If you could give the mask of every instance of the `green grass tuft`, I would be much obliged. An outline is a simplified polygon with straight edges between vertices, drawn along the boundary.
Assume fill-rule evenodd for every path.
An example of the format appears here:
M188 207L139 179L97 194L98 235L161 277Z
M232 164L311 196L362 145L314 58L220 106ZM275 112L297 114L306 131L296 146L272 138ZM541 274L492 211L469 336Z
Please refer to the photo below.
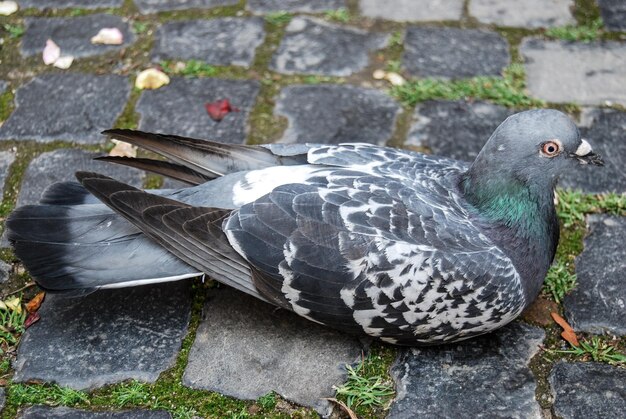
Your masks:
M277 404L276 394L272 392L260 397L257 401L258 404L265 410L271 410L275 408Z
M4 29L9 35L9 37L13 39L18 38L19 38L24 34L25 30L24 26L19 25L15 25L7 23L6 23L2 25Z
M289 23L292 18L292 14L288 12L283 11L280 11L272 13L266 15L265 20L269 23L277 26L284 25L288 23Z
M116 405L123 407L129 405L146 405L150 400L150 385L134 380L127 383L124 383L114 390L112 394L113 399Z
M457 100L462 99L479 99L488 100L509 107L541 107L546 105L543 101L529 97L525 91L523 67L519 64L512 64L504 73L504 77L479 77L449 81L431 78L421 79L409 82L401 86L393 86L390 92L407 106L413 106L419 102L435 99Z
M597 362L602 362L614 365L626 366L626 355L622 354L612 345L604 341L599 336L594 336L587 340L580 341L580 346L577 347L572 345L570 350L553 350L549 352L553 353L568 354L583 358L585 360L591 360Z
M550 269L547 274L544 282L543 289L544 294L551 295L555 302L560 303L565 295L576 287L577 281L576 274L570 272L566 263L562 260L558 260Z
M66 387L62 387L55 384L51 385L31 384L15 384L10 387L8 397L10 403L21 405L26 404L40 404L72 406L78 404L88 402L88 396L86 393Z
M350 408L361 406L383 406L386 400L390 398L394 393L392 385L384 381L379 377L365 377L361 374L365 364L361 362L355 369L348 365L346 367L348 374L348 378L347 382L337 389L337 395L345 396L346 400L346 405Z
M545 33L547 37L569 41L574 41L591 42L599 39L602 33L602 29L603 23L601 18L597 18L587 25L576 26L570 25L562 27L549 28Z
M345 23L349 21L350 19L350 15L347 9L345 8L341 8L334 10L330 10L325 13L325 18L329 20Z
M578 223L584 223L585 218L585 214L601 212L621 216L626 216L626 194L621 194L611 193L599 195L584 194L580 191L559 189L557 193L558 198L557 213L563 224L566 228Z
M206 63L196 60L189 60L181 65L174 61L162 61L160 65L165 73L172 75L181 75L187 77L208 77L215 76L218 71L215 67Z

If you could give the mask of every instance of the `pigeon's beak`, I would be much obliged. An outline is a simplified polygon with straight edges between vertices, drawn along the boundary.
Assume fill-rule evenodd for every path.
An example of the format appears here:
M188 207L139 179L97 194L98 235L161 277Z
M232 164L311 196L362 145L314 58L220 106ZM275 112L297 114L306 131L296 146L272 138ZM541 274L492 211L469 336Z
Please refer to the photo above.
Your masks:
M570 157L575 158L581 164L590 164L594 165L603 166L604 162L601 156L593 152L589 143L584 139L582 139L581 143L577 150L573 153L570 153Z

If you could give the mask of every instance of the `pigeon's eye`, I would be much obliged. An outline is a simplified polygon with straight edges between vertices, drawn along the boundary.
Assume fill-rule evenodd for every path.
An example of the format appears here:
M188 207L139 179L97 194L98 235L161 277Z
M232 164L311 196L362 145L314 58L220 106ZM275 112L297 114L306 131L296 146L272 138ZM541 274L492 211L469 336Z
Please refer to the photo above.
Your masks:
M552 140L546 142L542 144L541 150L542 154L548 157L553 157L560 153L561 149L561 148L560 144L556 141L552 141Z

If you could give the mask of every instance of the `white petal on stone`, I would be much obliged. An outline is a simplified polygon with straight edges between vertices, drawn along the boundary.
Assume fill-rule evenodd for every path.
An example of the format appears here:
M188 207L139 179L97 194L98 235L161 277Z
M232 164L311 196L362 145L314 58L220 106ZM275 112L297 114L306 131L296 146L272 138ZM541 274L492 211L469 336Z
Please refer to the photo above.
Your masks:
M55 67L62 69L67 69L72 65L74 58L73 56L62 56L56 60L53 65Z
M112 141L115 145L111 151L109 152L109 156L136 157L137 153L137 147L125 142L113 139Z
M48 39L42 55L44 63L47 65L53 64L59 59L61 52L60 48L52 39Z
M374 71L372 76L374 79L381 80L385 78L386 74L387 73L383 70L379 69Z
M135 87L139 89L157 89L165 85L169 84L170 80L168 76L163 72L153 68L144 70L139 73L135 82Z
M19 9L18 4L14 1L0 1L0 15L8 16L14 13Z
M117 28L102 28L96 35L91 38L91 43L94 44L117 45L121 45L123 42L123 35L121 31Z
M390 72L386 73L384 78L391 84L395 86L400 86L406 83L406 81L400 74L393 72Z

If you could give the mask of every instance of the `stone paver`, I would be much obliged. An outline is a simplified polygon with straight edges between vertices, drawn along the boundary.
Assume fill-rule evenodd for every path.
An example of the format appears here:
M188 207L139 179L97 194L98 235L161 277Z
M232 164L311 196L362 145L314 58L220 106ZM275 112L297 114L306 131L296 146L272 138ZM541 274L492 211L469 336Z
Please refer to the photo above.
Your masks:
M89 1L81 0L19 0L20 9L30 8L43 9L56 9L79 8L91 9L113 7L118 7L122 6L124 0L87 0Z
M586 166L573 168L561 177L561 186L568 188L581 189L588 193L598 193L611 192L626 193L626 173L624 169L626 162L626 113L614 110L605 110L595 109L586 112L591 123L590 127L581 127L580 131L583 138L587 138L593 146L593 150L601 155L605 162L605 166L601 168Z
M626 106L626 44L608 41L604 42L576 43L561 41L546 41L534 38L527 38L521 43L520 52L524 59L527 76L527 87L532 96L552 102L574 102L580 104L600 105L608 101Z
M522 323L513 323L491 334L454 345L420 349L416 348L403 350L392 367L391 374L396 384L396 401L392 404L388 418L393 419L423 417L451 418L470 417L496 417L541 418L540 408L535 399L535 380L528 366L530 359L537 353L545 335L544 330Z
M288 118L289 124L280 142L318 143L335 144L345 142L366 142L384 145L393 133L396 117L401 107L389 96L378 90L342 85L294 85L283 88L276 104L275 113Z
M179 78L173 77L169 85L156 90L142 92L135 109L140 115L139 129L147 131L166 133L199 138L203 138L226 143L243 143L246 137L247 129L247 118L254 103L259 90L259 83L254 81L228 80L210 78L194 79ZM227 98L232 106L239 109L239 112L230 112L219 123L209 118L204 104Z
M626 3L622 0L598 0L597 2L599 7L602 19L604 24L607 29L617 31L626 31Z
M318 0L314 1L306 0L247 0L247 9L255 13L269 13L281 11L315 13L338 9L346 6L345 0Z
M460 160L473 161L493 132L501 122L514 112L502 106L480 101L475 102L457 101L428 101L417 105L413 117L413 123L409 131L406 144L419 147L427 147L433 154L449 157Z
M46 39L52 39L61 49L62 55L70 55L76 57L87 57L101 54L126 47L135 41L135 36L132 32L128 23L123 21L121 17L108 14L96 14L70 18L26 18L26 30L20 42L20 50L23 56L31 56L42 52L46 44ZM92 44L89 40L103 28L117 28L122 32L124 43L120 45L110 45Z
M236 5L240 0L161 0L133 0L141 13L152 13L164 11L176 10L199 9L209 9L217 7Z
M83 143L101 143L105 138L100 135L101 131L112 127L116 119L122 112L130 92L130 83L125 77L114 75L103 75L99 76L75 73L65 74L43 74L18 88L15 97L16 109L0 128L0 139L33 140L44 142L56 140L67 140Z
M587 363L576 362L572 363L561 361L554 366L549 377L549 381L555 398L553 409L558 417L564 419L589 418L614 418L623 417L626 410L626 370L609 365L591 362Z
M168 419L172 417L167 411L133 410L108 412L95 412L64 407L54 407L41 405L37 405L28 408L21 412L17 417L21 419L46 419L50 418L69 419L157 419Z
M111 290L102 290L84 297L69 299L49 293L39 311L41 319L27 330L21 341L17 359L14 366L16 371L14 381L21 382L34 380L51 382L77 389L91 389L129 379L154 382L163 371L173 366L190 318L190 281L184 281Z
M8 85L8 83L6 81L2 80L0 80L0 95L4 93Z
M469 3L469 14L477 19L480 23L493 24L500 26L534 28L561 26L577 24L572 13L574 5L574 0L526 0L522 1L514 0L471 0Z
M15 151L8 150L10 151L0 151L0 197L4 196L3 195L5 182L6 182L9 171L10 165L14 162L16 155Z
M155 46L153 53L153 60L158 61L164 59L200 60L213 65L227 65L250 66L253 61L256 48L263 42L265 35L262 18L222 18L222 19L179 21L168 22L160 27L157 31Z
M626 316L626 289L623 282L626 277L626 249L623 244L626 236L626 217L622 217L602 215L590 215L587 220L590 232L584 240L584 250L576 259L577 287L565 297L564 303L566 315L574 330L600 334L608 331L618 335L626 335L626 325L623 320Z
M462 18L464 0L389 0L385 1L375 0L360 0L359 5L360 11L364 16L389 20L400 21L429 21L458 20Z
M408 27L405 39L405 49L401 63L408 73L414 76L427 77L454 78L454 79L478 76L500 75L502 71L508 64L510 59L506 40L497 33L483 30L429 27Z
M0 261L0 284L4 283L9 279L9 275L11 271L11 265L10 265L5 262L1 260Z
M284 310L276 311L275 307L228 288L212 291L204 308L203 319L198 329L183 378L183 384L195 388L207 389L242 399L255 399L273 390L285 398L302 405L314 407L319 413L326 414L329 409L329 403L321 398L333 397L334 391L331 386L343 383L346 377L344 366L357 360L363 348L356 339L316 324Z
M389 36L384 34L370 33L351 27L332 24L315 18L295 17L290 22L286 29L286 33L272 60L270 67L278 72L285 74L308 74L332 76L347 76L363 69L368 65L368 56L371 52L384 47L387 43Z
M76 149L61 149L43 153L31 161L23 178L16 206L20 206L37 203L46 187L56 182L69 181L75 181L74 173L81 170L97 172L114 178L122 182L138 187L142 186L144 172L134 169L109 163L94 161L93 158L103 155L102 153L93 153Z

